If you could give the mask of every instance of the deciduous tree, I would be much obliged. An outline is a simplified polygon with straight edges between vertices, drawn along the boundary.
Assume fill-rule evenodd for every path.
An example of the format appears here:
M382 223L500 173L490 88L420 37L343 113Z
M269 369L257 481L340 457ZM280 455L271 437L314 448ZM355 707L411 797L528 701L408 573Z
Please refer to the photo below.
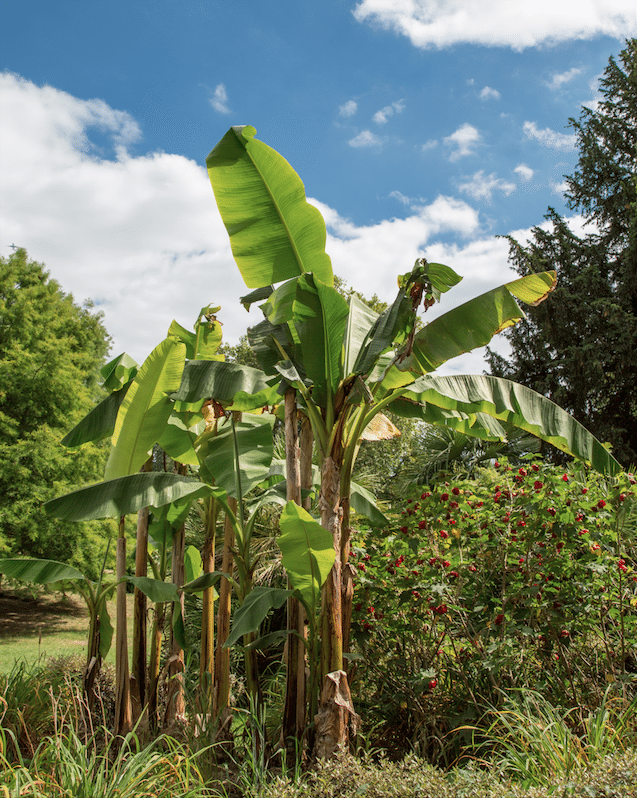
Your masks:
M106 453L99 447L93 446L70 453L59 443L66 431L91 408L98 397L99 370L109 347L110 340L99 313L88 302L81 306L52 279L42 264L30 261L24 249L18 249L8 258L0 258L0 551L3 555L24 554L75 563L89 576L96 577L105 543L86 545L85 535L98 535L98 527L80 527L48 517L41 509L42 503L77 483L101 478Z

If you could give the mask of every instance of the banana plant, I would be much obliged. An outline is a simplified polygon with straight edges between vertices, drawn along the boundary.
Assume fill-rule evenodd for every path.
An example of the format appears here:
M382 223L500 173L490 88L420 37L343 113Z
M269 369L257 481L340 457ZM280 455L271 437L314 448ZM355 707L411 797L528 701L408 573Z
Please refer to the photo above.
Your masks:
M103 575L108 553L108 545L98 582L93 582L71 565L49 560L18 558L0 559L0 573L14 579L22 580L41 585L62 584L71 584L74 589L78 591L85 601L90 621L88 634L86 662L83 674L83 692L89 708L93 705L95 695L93 688L95 680L100 670L102 661L110 649L113 634L113 630L106 602L116 587L116 582L103 583Z
M502 379L481 377L435 377L431 372L451 358L487 344L495 334L525 317L518 301L534 305L546 299L555 286L555 272L535 274L508 283L458 307L418 330L416 322L420 305L426 310L462 279L449 267L419 259L412 270L400 276L396 301L380 316L354 297L347 303L333 287L332 265L325 251L326 229L320 213L307 203L300 178L278 153L256 138L254 127L232 127L210 153L206 163L219 210L229 235L233 254L246 285L254 290L241 300L245 305L262 300L265 320L249 331L249 339L265 373L279 376L282 394L288 387L296 390L314 433L321 468L320 521L332 536L336 560L323 589L321 665L327 697L329 674L343 669L343 647L347 640L348 604L352 594L352 571L348 564L351 473L364 432L386 409L493 441L507 436L501 421L516 425L606 473L616 473L620 467L608 451L571 417L544 397ZM317 728L317 754L326 757L347 741L346 684L341 700L332 700L332 712L321 712L322 728Z

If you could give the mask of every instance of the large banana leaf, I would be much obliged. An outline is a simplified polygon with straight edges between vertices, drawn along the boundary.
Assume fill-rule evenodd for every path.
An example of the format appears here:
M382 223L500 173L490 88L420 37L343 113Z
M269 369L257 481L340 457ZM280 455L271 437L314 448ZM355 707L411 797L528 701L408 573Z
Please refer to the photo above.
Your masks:
M343 363L343 378L354 373L357 359L368 334L379 316L354 294L349 299L349 312L344 340Z
M336 392L340 377L340 362L349 309L346 301L336 290L310 275L299 277L293 309L294 326L300 339L304 365L308 377L313 383L312 399L319 407L324 407L328 396L333 397Z
M135 473L147 459L152 448L161 435L172 411L172 405L167 395L179 389L185 358L186 344L170 336L159 344L147 358L128 391L119 411L112 440L113 445L105 470L105 479L111 479Z
M48 515L69 521L84 521L105 518L116 518L146 507L161 507L187 496L193 499L210 494L210 489L198 480L163 472L143 472L98 483L77 490L46 502L43 506Z
M244 636L257 630L271 609L277 609L283 606L289 597L293 596L297 593L288 589L259 586L253 589L246 597L242 605L233 615L232 629L223 647L228 648L235 644Z
M529 304L539 304L554 288L556 279L555 272L550 271L528 276L504 285L485 293L442 315L420 330L415 337L412 354L398 365L401 370L415 371L422 374L432 372L440 365L461 354L488 344L494 335L526 316L517 303L515 297Z
M112 392L94 408L62 439L61 443L70 449L77 448L89 442L97 442L112 435L120 407L133 380L119 390Z
M199 462L194 446L195 442L205 429L205 421L200 421L190 428L174 413L169 418L162 434L157 442L163 451L176 462L189 465L198 466Z
M250 288L259 288L310 272L329 285L333 283L331 261L325 252L326 228L320 212L306 201L304 187L299 177L286 160L274 150L255 138L256 130L250 126L237 126L231 128L207 157L208 171L220 213L229 235L233 254L246 285Z
M85 580L86 578L80 571L72 566L52 560L8 558L0 560L0 573L10 578L27 581L37 584L47 584L70 580Z
M225 406L230 405L235 398L244 404L243 410L254 409L276 401L276 394L266 381L266 375L258 369L247 366L224 362L206 360L188 361L183 371L180 385L171 398L175 403L175 410L179 412L188 411L198 411L206 400L212 399Z
M564 410L547 398L526 387L508 380L483 375L441 376L425 375L409 386L411 390L405 396L421 406L421 419L437 424L433 417L440 417L440 410L471 417L472 426L462 430L468 434L480 434L481 420L478 414L482 413L499 421L507 422L546 441L562 451L584 461L601 473L613 475L621 471L621 466L597 439ZM492 432L480 437L494 437Z
M211 435L203 442L200 454L204 459L205 467L214 480L215 487L224 491L230 496L237 496L236 477L235 439L239 461L239 475L242 493L246 495L250 490L267 478L273 454L273 441L272 434L274 419L272 415L253 415L245 414L240 422L234 424L228 423L217 431L217 435Z
M306 606L315 610L318 607L321 587L327 578L335 561L335 554L332 534L302 508L290 500L286 506L280 518L281 533L277 540L282 553L282 562L293 588L302 595Z

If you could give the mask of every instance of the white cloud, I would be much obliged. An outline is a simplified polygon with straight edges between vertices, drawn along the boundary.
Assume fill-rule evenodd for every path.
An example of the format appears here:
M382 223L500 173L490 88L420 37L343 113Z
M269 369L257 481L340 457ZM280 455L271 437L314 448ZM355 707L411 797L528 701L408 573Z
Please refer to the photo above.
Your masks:
M582 70L578 68L573 68L565 72L553 74L551 80L546 82L550 89L555 90L559 89L560 87L574 79L577 75L581 74Z
M524 164L519 164L513 171L520 176L520 178L526 181L530 180L533 177L534 171L533 169Z
M362 131L348 142L350 146L357 148L364 147L382 146L382 139L377 136L369 130Z
M450 161L455 161L463 157L474 154L476 145L481 141L481 136L478 130L468 123L465 123L452 134L444 139L445 144L456 148L449 157Z
M65 291L73 294L78 303L91 297L105 314L104 324L114 340L112 356L126 350L139 362L163 339L173 317L190 329L200 308L207 303L221 304L220 320L224 323L224 336L236 341L250 318L240 307L237 298L247 292L235 265L205 169L183 156L156 152L133 158L123 146L139 136L138 126L129 115L111 108L100 100L81 100L49 86L40 87L11 74L0 74L0 250L5 255L11 242L26 248L30 257L44 263ZM100 142L107 141L117 152L117 159L105 159L90 142L94 128L101 130Z
M491 46L506 46L517 50L576 39L589 39L595 36L606 35L622 40L637 33L637 17L633 0L611 0L583 3L578 0L536 0L532 3L507 0L361 0L352 12L359 22L375 24L408 37L414 46L422 48L435 47L441 48L460 43L470 43Z
M498 91L486 85L480 92L480 99L484 100L495 99L495 100L500 99L501 95Z
M438 141L436 140L429 140L420 147L423 152L434 148L438 145Z
M411 198L403 194L399 190L391 191L389 196L396 199L400 202L405 205L410 205L412 202Z
M224 84L220 83L216 87L213 95L210 99L210 103L217 112L224 114L230 114L231 110L229 106L227 92Z
M392 117L396 113L400 113L404 110L405 104L403 100L399 100L384 108L376 112L373 117L373 121L378 124L385 124L391 116Z
M535 140L544 146L553 149L570 150L575 149L577 141L577 136L573 134L566 134L555 132L549 128L539 129L535 122L531 122L525 121L523 128L524 132L529 139Z
M516 190L516 185L503 179L496 177L495 173L486 176L482 169L474 174L468 182L462 183L458 186L459 190L467 194L477 201L482 201L491 202L493 191L501 191L507 196Z
M345 103L339 107L338 115L343 118L347 118L351 117L357 113L358 107L357 103L353 100L350 100Z

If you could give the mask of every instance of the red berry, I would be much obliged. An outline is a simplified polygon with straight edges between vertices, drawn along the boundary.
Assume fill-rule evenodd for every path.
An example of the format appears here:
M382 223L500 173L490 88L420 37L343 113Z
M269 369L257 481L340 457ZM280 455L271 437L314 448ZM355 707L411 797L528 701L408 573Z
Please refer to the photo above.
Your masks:
M429 681L428 686L430 690L431 690L435 689L437 685L437 680L435 679L433 679Z

